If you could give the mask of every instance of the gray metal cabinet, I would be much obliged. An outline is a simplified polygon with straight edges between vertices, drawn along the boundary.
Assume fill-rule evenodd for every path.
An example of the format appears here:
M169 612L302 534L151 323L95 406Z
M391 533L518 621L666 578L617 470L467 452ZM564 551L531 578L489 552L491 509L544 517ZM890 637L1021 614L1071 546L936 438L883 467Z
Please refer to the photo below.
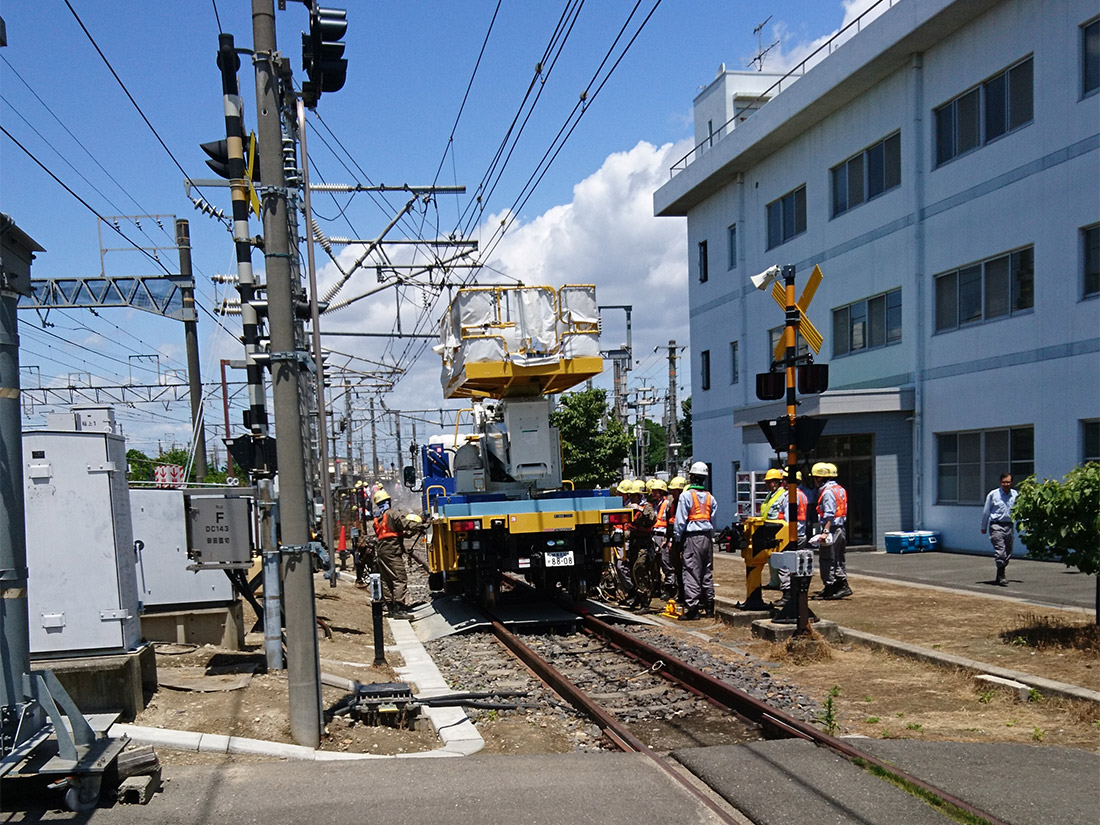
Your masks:
M42 655L133 650L140 644L139 610L124 437L108 432L31 431L23 433L24 481L28 570L28 598L31 655Z

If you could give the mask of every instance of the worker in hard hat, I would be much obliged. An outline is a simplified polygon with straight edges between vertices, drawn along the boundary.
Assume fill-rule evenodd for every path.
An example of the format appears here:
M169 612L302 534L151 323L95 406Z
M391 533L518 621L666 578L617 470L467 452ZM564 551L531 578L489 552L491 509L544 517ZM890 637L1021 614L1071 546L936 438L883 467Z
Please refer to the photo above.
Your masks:
M638 531L638 552L633 571L633 578L636 592L633 606L640 610L648 610L654 597L659 594L661 586L661 553L667 538L667 485L662 479L650 479L645 484L645 500L641 510L636 514L634 525L641 525ZM646 541L645 524L649 525L648 541Z
M683 476L676 476L668 484L667 516L666 535L667 539L662 554L662 568L664 579L664 597L669 598L678 598L682 603L683 599L682 557L678 543L673 540L673 532L677 508L680 496L688 483Z
M626 560L629 530L617 526L614 530L622 532L622 539L613 543L613 565L615 597L620 602L626 601L633 590L633 581L630 569ZM630 507L631 497L634 479L623 479L613 490L622 498L622 507Z
M624 605L631 608L643 608L648 606L650 599L646 567L652 547L654 526L656 519L656 514L652 505L646 498L646 483L639 478L631 482L629 501L629 505L633 511L631 524L628 531L625 563L630 573L629 588Z
M821 573L824 589L810 598L831 600L844 598L853 594L847 580L845 564L847 508L847 492L837 481L837 469L835 465L827 462L818 462L813 465L812 472L818 490L817 511L822 533L814 539L818 542Z
M374 512L373 524L376 539L374 556L376 572L380 573L383 597L389 617L396 619L411 619L406 603L407 587L407 570L404 555L403 537L406 531L406 520L393 508L391 496L381 487L373 496Z
M807 545L807 514L809 507L807 497L799 485L797 492L796 516L797 520L797 540L796 549L805 549ZM785 526L789 523L789 492L787 486L783 485L777 487L772 506L767 515L768 520L782 521ZM790 570L780 568L778 575L781 599L775 606L780 611L785 607L791 596L790 585ZM781 549L787 549L788 535L786 528L778 535ZM780 485L784 479L782 470L769 470L767 474L778 473ZM796 480L799 484L802 479L800 470L796 475Z
M684 595L686 610L679 618L684 621L697 619L702 615L713 616L714 609L713 558L713 539L717 505L715 497L704 488L710 474L707 465L697 460L690 466L688 474L688 486L681 495L677 507L674 528L674 539L682 545L683 561Z

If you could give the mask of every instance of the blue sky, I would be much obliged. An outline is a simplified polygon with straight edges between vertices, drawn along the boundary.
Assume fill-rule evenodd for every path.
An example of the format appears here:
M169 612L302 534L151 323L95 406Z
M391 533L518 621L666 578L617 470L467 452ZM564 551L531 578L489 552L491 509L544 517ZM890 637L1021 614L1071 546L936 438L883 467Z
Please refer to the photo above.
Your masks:
M753 28L769 17L762 44L780 43L765 60L765 70L783 69L869 2L663 0L580 120L568 141L489 256L485 279L518 278L532 283L594 282L601 304L633 304L634 381L667 387L667 360L653 349L673 339L687 345L685 229L682 220L652 218L651 192L668 177L668 166L691 147L691 101L721 65L745 69L758 48ZM393 238L466 228L485 247L598 67L635 4L621 0L587 0L550 72L544 74L541 96L483 213L466 209L527 89L567 3L502 1L449 151L443 153L497 3L493 0L348 3L348 80L342 91L324 94L309 126L311 163L315 181L430 184L444 160L438 183L467 185L467 196L443 196L419 218L402 222ZM4 4L8 46L0 50L0 121L10 135L101 215L157 214L189 219L199 300L208 309L233 292L211 282L211 275L236 271L231 238L219 224L195 211L184 192L182 168L194 178L211 178L198 144L224 136L220 78L215 63L219 27L235 35L237 47L252 47L249 1L68 0L80 20L166 145L161 146L63 0ZM33 312L21 311L22 365L38 367L43 385L65 385L70 373L90 373L95 384L126 383L136 360L135 379L157 382L141 355L158 353L162 372L184 368L182 325L136 310L51 311L47 331ZM98 274L102 265L96 216L5 136L0 134L0 207L47 250L34 262L34 278ZM436 356L419 348L346 338L325 340L334 350L402 366L406 377L383 399L392 410L454 407L441 399ZM405 199L314 195L314 210L328 235L374 237ZM132 445L148 451L189 440L186 402L118 411ZM239 318L199 316L203 378L215 383L220 358L240 359ZM324 319L322 329L392 330L399 301L388 290ZM302 79L300 33L308 25L305 6L292 0L277 15L279 46ZM411 329L422 313L434 324L444 307L410 288L400 295L402 329ZM112 251L104 259L108 275L151 271L153 264L137 252ZM143 246L170 245L169 237L144 220L141 229L123 222L126 235ZM254 79L246 58L240 76L247 126L256 124ZM621 312L606 316L604 347L615 347L623 336ZM352 297L376 280L370 269L348 283L340 297ZM654 3L643 0L611 62ZM680 366L681 399L690 393L689 358ZM221 428L219 392L207 408L207 419ZM228 213L227 188L203 193ZM337 272L331 264L320 269L321 284L332 284ZM361 423L368 396L358 393L353 406ZM104 235L105 246L117 249L126 242ZM341 260L355 259L359 251L347 247ZM40 406L26 424L42 422ZM240 392L231 419L239 422ZM175 252L160 252L171 267Z

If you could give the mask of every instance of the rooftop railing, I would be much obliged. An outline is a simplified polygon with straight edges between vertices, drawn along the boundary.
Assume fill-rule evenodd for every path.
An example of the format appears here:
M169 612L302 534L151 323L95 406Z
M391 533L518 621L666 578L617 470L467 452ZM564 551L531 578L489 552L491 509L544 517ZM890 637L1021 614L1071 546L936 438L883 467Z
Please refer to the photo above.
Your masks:
M717 130L695 146L684 156L670 167L670 178L684 170L711 146L735 128L737 123L744 121L782 91L785 83L789 85L831 54L860 31L862 26L872 21L864 19L877 10L875 18L901 0L878 0L836 33L758 96L735 108L734 115Z

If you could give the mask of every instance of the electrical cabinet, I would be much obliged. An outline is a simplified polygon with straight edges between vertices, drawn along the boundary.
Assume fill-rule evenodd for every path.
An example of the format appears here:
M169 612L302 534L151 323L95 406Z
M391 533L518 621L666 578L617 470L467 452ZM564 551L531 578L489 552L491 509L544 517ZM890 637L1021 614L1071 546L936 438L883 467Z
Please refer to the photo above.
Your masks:
M116 652L136 649L140 642L139 606L124 437L108 431L76 431L79 422L68 416L74 431L29 431L23 433L23 470L26 523L30 651L32 655L55 655L90 652ZM56 427L67 422L51 421Z
M188 551L196 545L189 537L189 524L195 517L190 506L192 499L183 489L132 488L130 493L136 554L136 573L141 603L144 611L198 605L206 607L228 604L236 599L231 584L221 569L193 570L193 555ZM234 523L234 535L244 544L246 558L249 542L248 501L242 498L235 500L244 510L243 537L241 524ZM233 536L221 531L212 536L202 536L200 527L199 543L206 538L229 538ZM216 495L203 491L201 500L217 501Z

